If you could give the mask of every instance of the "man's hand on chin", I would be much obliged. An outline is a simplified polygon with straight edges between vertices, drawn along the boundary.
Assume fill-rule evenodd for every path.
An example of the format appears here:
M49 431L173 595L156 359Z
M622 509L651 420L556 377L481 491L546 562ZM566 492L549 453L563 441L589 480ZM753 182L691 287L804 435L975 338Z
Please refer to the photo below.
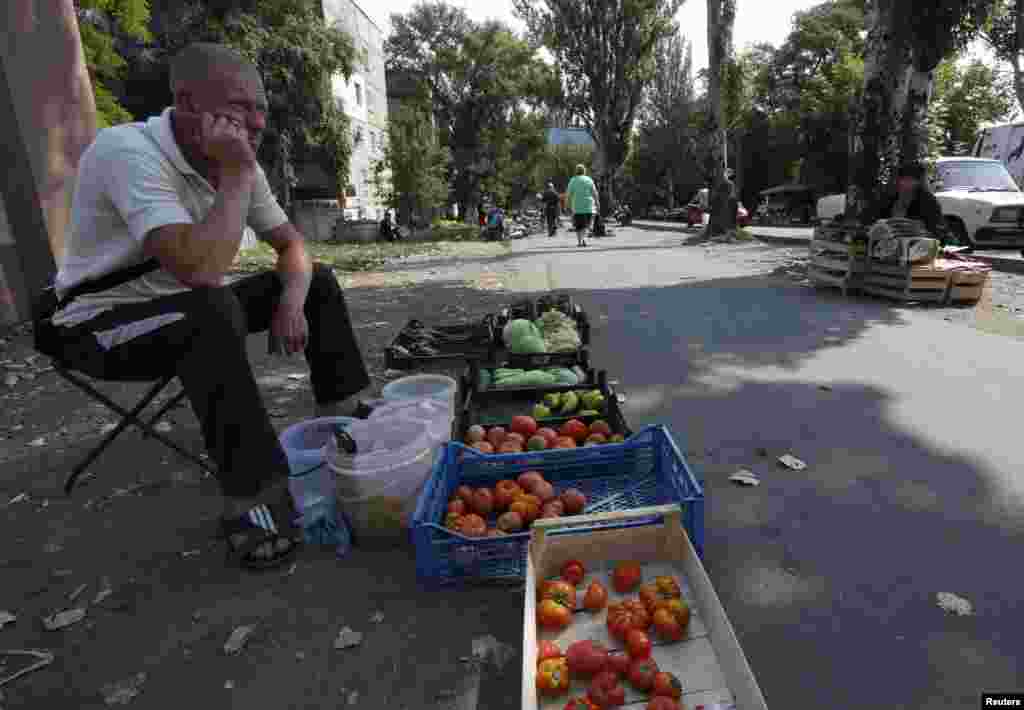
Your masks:
M308 323L302 305L295 306L283 300L276 309L272 319L270 331L271 339L271 349L272 355L282 353L289 356L304 351L308 340Z

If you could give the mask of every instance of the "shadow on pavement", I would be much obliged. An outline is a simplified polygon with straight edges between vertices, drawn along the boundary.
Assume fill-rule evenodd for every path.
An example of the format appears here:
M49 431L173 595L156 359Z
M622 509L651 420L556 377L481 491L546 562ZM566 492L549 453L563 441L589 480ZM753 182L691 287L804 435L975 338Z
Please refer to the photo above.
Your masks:
M1011 689L1021 676L1018 629L1023 627L1019 569L999 562L1018 558L1022 536L978 462L934 448L890 421L888 393L853 381L800 381L800 366L828 350L854 345L869 329L904 327L904 317L885 304L855 302L782 284L769 276L692 282L673 287L574 292L593 322L592 362L621 381L631 426L667 423L706 485L706 563L771 707L860 708L882 704L895 707L967 706L984 689ZM39 449L24 449L29 433L9 439L0 481L4 495L30 491L31 500L0 509L6 535L0 537L0 605L20 618L3 631L5 648L48 648L58 656L55 665L3 688L11 707L102 708L101 685L147 672L137 707L175 707L184 702L255 708L342 706L355 690L358 707L431 708L465 687L472 638L490 633L516 653L503 671L486 674L479 707L500 710L519 705L522 591L495 589L420 591L409 549L357 550L339 562L329 550L304 550L294 573L249 574L224 566L223 545L213 539L220 503L216 486L154 444L129 434L98 461L96 478L65 500L56 489L96 434L85 431ZM482 316L529 294L476 291L455 280L414 287L349 289L349 304L378 391L385 381L382 349L410 317L435 322ZM5 402L0 423L51 426L54 421L90 421L84 398L60 388L51 376ZM264 336L253 336L251 353L269 405L286 411L278 426L302 419L311 405L308 392L281 375L305 371L303 362L267 358ZM90 585L79 601L91 599L106 576L116 593L65 632L43 632L37 618L69 605L66 595L83 582ZM978 616L948 617L933 604L938 591L951 591L974 601ZM226 658L221 648L234 626L256 623L258 630L240 655ZM186 407L172 417L177 435L199 447L196 422ZM365 633L361 647L335 651L332 642L343 625ZM142 480L159 484L85 510L84 505ZM763 479L758 488L737 488L726 477L743 465ZM774 458L790 451L810 464L802 473L780 468Z

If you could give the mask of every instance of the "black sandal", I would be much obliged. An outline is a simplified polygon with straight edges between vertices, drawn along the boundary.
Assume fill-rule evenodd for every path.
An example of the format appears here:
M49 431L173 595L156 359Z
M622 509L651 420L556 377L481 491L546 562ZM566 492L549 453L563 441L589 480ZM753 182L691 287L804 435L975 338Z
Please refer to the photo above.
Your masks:
M276 504L263 504L253 507L245 514L236 518L221 520L222 534L228 545L228 557L233 557L242 567L259 570L279 567L293 559L302 540L301 534L296 534L296 528L292 522L293 508L283 501ZM268 557L256 557L255 552L266 543L273 544L273 553ZM289 546L284 551L277 549L281 540L288 540ZM232 536L243 535L245 539L236 546L232 540Z

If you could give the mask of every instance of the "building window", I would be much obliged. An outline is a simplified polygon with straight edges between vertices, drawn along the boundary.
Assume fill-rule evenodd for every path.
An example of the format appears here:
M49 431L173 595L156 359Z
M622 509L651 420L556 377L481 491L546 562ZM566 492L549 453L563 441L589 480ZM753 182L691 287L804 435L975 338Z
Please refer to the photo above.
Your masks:
M355 83L354 85L356 101L357 106L363 106L363 101L362 88L359 83Z

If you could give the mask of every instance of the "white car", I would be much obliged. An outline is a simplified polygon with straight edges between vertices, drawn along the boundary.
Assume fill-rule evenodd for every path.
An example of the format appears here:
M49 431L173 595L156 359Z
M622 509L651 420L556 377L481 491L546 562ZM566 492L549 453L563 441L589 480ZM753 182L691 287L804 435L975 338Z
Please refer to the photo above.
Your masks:
M950 232L963 243L978 247L989 246L1024 247L1024 196L1003 164L996 160L967 157L947 157L936 160L935 178L930 185L941 207ZM817 204L817 213L820 220L825 221L841 215L845 210L845 194L822 197Z

